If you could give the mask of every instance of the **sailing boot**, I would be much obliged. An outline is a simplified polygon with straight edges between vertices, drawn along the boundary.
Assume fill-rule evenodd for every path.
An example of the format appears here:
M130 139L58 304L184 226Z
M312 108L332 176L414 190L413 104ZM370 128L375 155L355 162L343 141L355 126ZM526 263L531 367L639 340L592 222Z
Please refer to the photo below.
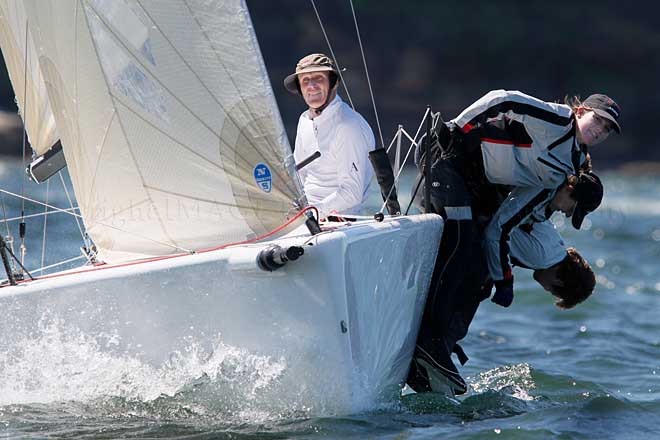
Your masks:
M467 391L467 385L464 379L462 378L452 360L449 353L443 350L445 344L433 344L439 345L439 349L433 349L425 348L418 344L413 357L421 376L426 378L431 391L443 393L451 396L465 394Z
M419 364L414 357L413 357L406 381L407 385L414 391L418 393L430 392L432 391L428 376L426 369Z

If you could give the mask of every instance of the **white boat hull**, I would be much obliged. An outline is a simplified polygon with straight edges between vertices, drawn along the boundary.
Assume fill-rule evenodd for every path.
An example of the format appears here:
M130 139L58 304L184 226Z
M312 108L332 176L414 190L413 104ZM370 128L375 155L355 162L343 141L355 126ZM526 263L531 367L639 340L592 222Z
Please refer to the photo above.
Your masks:
M372 407L375 402L389 399L399 391L408 369L439 242L442 220L436 215L421 215L376 222L359 223L312 237L292 234L275 242L283 246L304 245L305 255L274 272L262 271L255 263L257 254L270 243L253 244L152 262L104 268L30 282L0 289L0 307L5 317L0 321L0 376L11 371L15 378L22 364L36 368L22 385L14 383L14 400L53 399L64 397L39 392L41 370L58 369L57 376L88 373L62 367L62 349L55 360L46 353L37 356L30 347L86 343L107 357L108 368L116 364L110 360L122 359L161 372L178 368L193 355L196 367L187 369L189 382L202 372L209 377L227 367L216 354L230 346L255 362L277 364L268 380L256 376L239 383L276 400L272 405L326 414L350 413ZM180 391L174 388L155 390L156 395ZM215 362L215 371L211 374L207 364ZM146 397L143 390L134 397ZM122 394L131 394L119 386Z

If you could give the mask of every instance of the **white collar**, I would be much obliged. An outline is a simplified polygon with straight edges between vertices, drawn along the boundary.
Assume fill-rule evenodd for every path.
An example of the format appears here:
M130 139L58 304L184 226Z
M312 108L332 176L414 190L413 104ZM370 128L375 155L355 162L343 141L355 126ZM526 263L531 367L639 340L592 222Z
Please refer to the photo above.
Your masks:
M334 114L339 108L343 102L339 95L340 94L336 94L335 98L333 99L321 113L321 114L312 119L310 116L310 111L309 109L303 113L304 117L310 120L316 121L317 123L321 123L330 118L332 114Z

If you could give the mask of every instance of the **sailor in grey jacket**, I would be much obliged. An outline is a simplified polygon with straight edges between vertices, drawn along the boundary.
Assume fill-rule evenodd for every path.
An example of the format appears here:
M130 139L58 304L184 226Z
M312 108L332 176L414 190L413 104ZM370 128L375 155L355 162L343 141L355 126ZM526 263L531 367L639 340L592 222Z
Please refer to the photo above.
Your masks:
M511 258L514 265L523 268L534 270L534 279L547 291L551 293L558 299L555 304L562 309L567 309L571 308L587 299L595 289L596 277L589 264L575 248L567 248L562 238L550 220L533 224L532 228L515 228L511 233Z
M476 130L479 136L483 172L490 183L506 185L513 188L516 197L508 197L498 209L487 230L485 243L490 273L501 295L496 295L493 300L506 306L513 300L513 280L508 262L508 235L511 229L525 220L535 211L544 211L557 190L569 176L578 176L587 158L587 147L602 142L613 131L620 132L620 109L612 99L604 95L596 94L573 106L545 102L517 91L494 90L490 92L463 111L453 122L466 135Z
M453 122L466 134L475 129L479 129L483 162L486 176L491 183L515 186L548 188L555 189L563 183L567 175L576 174L585 158L586 148L578 142L579 122L573 110L569 105L545 102L518 91L495 90L488 93L464 110Z
M517 228L533 228L539 223L547 221L554 211L561 211L568 217L572 217L572 223L575 228L579 229L585 216L596 209L600 205L603 195L603 186L598 177L590 172L581 172L576 176L570 176L557 190L529 187L517 187L513 189L491 220L486 229L483 245L485 250L489 273L499 291L493 296L493 301L507 307L513 299L512 285L513 279L510 263L510 247L509 243L511 234Z

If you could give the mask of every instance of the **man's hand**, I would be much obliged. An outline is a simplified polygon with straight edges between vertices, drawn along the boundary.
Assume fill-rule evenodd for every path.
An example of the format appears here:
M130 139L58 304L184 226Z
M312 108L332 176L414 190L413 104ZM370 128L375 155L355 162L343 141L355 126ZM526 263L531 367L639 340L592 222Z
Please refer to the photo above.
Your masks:
M496 290L494 295L492 296L491 301L503 307L509 307L512 303L514 298L513 287L513 277L503 280L495 281Z

